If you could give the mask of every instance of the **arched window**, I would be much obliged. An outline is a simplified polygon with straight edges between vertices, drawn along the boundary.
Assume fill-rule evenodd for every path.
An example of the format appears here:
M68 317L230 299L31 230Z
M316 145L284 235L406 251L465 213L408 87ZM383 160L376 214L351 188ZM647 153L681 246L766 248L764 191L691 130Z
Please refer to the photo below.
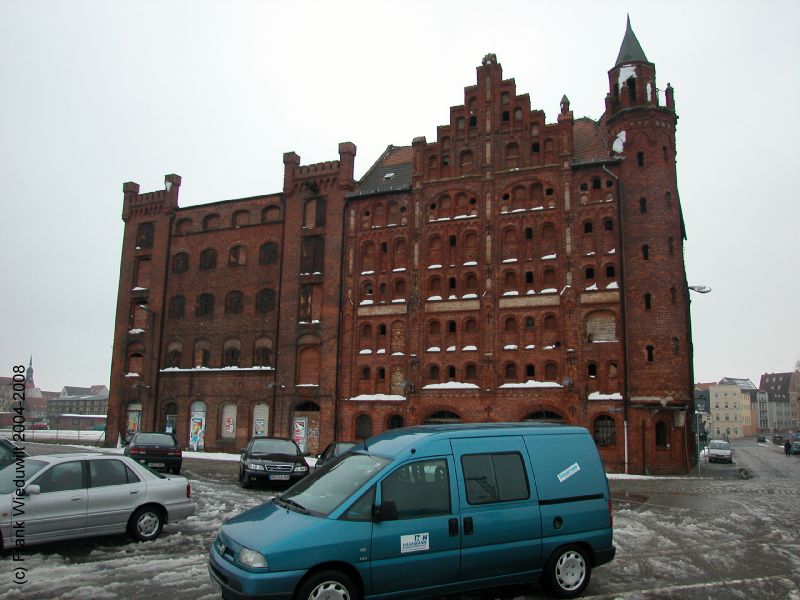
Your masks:
M147 223L142 223L138 226L136 240L136 245L137 249L151 248L153 244L154 230L154 222L145 222Z
M526 364L525 369L525 376L529 379L534 379L535 377L535 366L532 364Z
M220 219L219 215L215 214L207 215L203 220L203 230L206 231L217 229L220 227Z
M507 363L504 368L504 377L506 381L517 381L517 368L515 363Z
M440 368L436 365L430 365L428 372L428 380L434 382L438 382L440 378Z
M189 255L184 252L180 252L173 256L173 260L172 267L173 273L178 274L184 273L188 271L189 267Z
M237 227L251 224L250 215L249 211L245 210L239 210L233 213L232 220L232 226Z
M652 345L648 345L647 347L646 345L646 350L647 362L654 362L654 348Z
M477 368L475 364L470 363L466 365L464 370L465 376L465 381L475 381L477 378Z
M395 429L400 428L404 426L404 420L402 416L398 415L391 415L387 421L387 429Z
M301 245L300 268L300 273L322 273L324 262L324 239L320 236L312 236L303 239Z
M545 381L551 381L555 382L558 378L558 368L556 364L549 361L545 366Z
M229 266L244 266L246 263L246 248L241 245L237 245L230 248L229 253Z
M616 446L616 424L613 418L607 415L599 415L594 421L594 440L598 447Z
M649 260L649 245L645 244L641 247L642 256L643 260Z
M644 166L644 152L640 151L638 152L637 153L637 165L641 167L642 166Z
M588 377L593 379L597 377L597 364L593 362L591 362L587 364L587 375Z
M178 220L175 226L175 231L176 235L183 235L191 232L193 227L193 221L188 218L183 218Z
M639 209L642 214L647 212L647 199L643 197L639 199Z
M237 339L229 339L224 342L223 349L223 366L228 367L238 367L240 362L241 352L241 342Z
M200 270L212 270L216 268L216 260L217 256L215 250L210 248L202 251L200 257L200 264L199 266Z
M193 367L210 367L210 343L206 340L196 340L194 344L193 353Z
M259 247L259 264L263 265L276 263L278 255L278 247L276 243L272 242L266 242Z
M170 298L169 305L168 313L170 318L177 319L183 318L185 311L185 297L182 295L177 295Z
M226 296L225 313L230 314L238 314L242 312L243 304L243 294L238 291L231 291Z
M177 341L172 341L167 345L166 368L178 368L181 366L182 346L181 342Z
M261 213L261 222L264 223L280 221L281 217L281 210L279 206L274 205L272 206L268 206L263 209Z
M652 295L649 293L645 293L644 296L644 306L645 310L650 310L652 305Z
M266 367L272 365L272 340L265 337L256 340L254 344L253 359L253 366Z
M275 290L268 288L266 288L259 291L257 295L256 304L257 310L262 313L271 312L275 307Z
M584 223L584 233L587 234L591 234L593 231L593 225L591 221L588 221Z
M504 332L517 332L517 320L513 317L507 317L504 322Z
M214 295L207 293L198 295L196 305L196 317L212 317L214 308Z

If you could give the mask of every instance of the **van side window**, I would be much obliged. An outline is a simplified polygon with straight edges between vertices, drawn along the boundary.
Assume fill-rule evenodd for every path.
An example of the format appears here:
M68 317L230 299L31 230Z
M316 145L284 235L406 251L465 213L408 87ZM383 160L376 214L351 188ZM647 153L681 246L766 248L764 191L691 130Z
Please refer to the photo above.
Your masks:
M384 505L387 501L395 503L399 519L405 519L446 514L450 514L450 496L449 473L446 459L431 459L408 464L401 467L386 478L382 484L381 501Z
M375 486L372 486L369 490L362 495L340 518L343 520L354 521L359 521L363 522L372 520L372 509L375 497Z
M462 456L461 462L465 480L466 493L469 504L484 504L526 499L530 497L527 479L520 453L504 453L502 454L479 454Z

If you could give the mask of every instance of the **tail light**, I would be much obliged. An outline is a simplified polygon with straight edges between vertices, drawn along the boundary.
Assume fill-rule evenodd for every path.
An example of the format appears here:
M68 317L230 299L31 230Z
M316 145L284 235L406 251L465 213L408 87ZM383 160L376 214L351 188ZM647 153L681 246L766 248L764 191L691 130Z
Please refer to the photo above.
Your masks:
M187 482L186 491L187 498L191 498L191 485L188 483Z
M181 456L181 450L179 449L175 450L172 450L168 451L168 455L173 456Z
M130 454L139 454L144 453L144 450L141 449L137 447L131 447L130 450Z

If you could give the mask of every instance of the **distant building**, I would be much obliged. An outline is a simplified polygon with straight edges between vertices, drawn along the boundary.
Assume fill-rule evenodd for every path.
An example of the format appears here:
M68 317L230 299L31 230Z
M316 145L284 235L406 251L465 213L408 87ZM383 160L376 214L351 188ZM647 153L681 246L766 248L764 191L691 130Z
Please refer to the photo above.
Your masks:
M57 397L47 401L47 419L52 429L59 428L69 429L89 427L105 421L108 410L109 389L104 385L97 385L88 387L65 386Z
M775 417L771 421L771 430L778 432L787 432L793 429L800 429L800 419L796 416L798 411L796 407L800 393L800 371L780 373L768 373L762 374L759 387L768 394L770 415Z
M749 391L757 389L749 379L724 378L718 383L697 384L696 389L707 390L709 399L709 433L712 438L737 439L754 435L753 414L751 406L751 397Z

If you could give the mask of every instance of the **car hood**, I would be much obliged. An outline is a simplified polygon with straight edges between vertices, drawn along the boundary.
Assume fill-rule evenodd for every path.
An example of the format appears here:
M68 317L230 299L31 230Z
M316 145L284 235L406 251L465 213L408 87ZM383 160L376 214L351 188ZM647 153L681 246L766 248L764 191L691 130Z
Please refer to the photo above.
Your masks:
M257 550L263 553L283 550L287 545L291 546L291 541L310 528L317 527L323 519L300 513L294 510L282 507L275 504L270 500L261 505L248 510L234 517L223 523L221 531L234 542L248 548Z
M245 461L266 462L274 462L300 464L305 464L305 459L301 456L296 456L281 454L250 454L245 457Z

